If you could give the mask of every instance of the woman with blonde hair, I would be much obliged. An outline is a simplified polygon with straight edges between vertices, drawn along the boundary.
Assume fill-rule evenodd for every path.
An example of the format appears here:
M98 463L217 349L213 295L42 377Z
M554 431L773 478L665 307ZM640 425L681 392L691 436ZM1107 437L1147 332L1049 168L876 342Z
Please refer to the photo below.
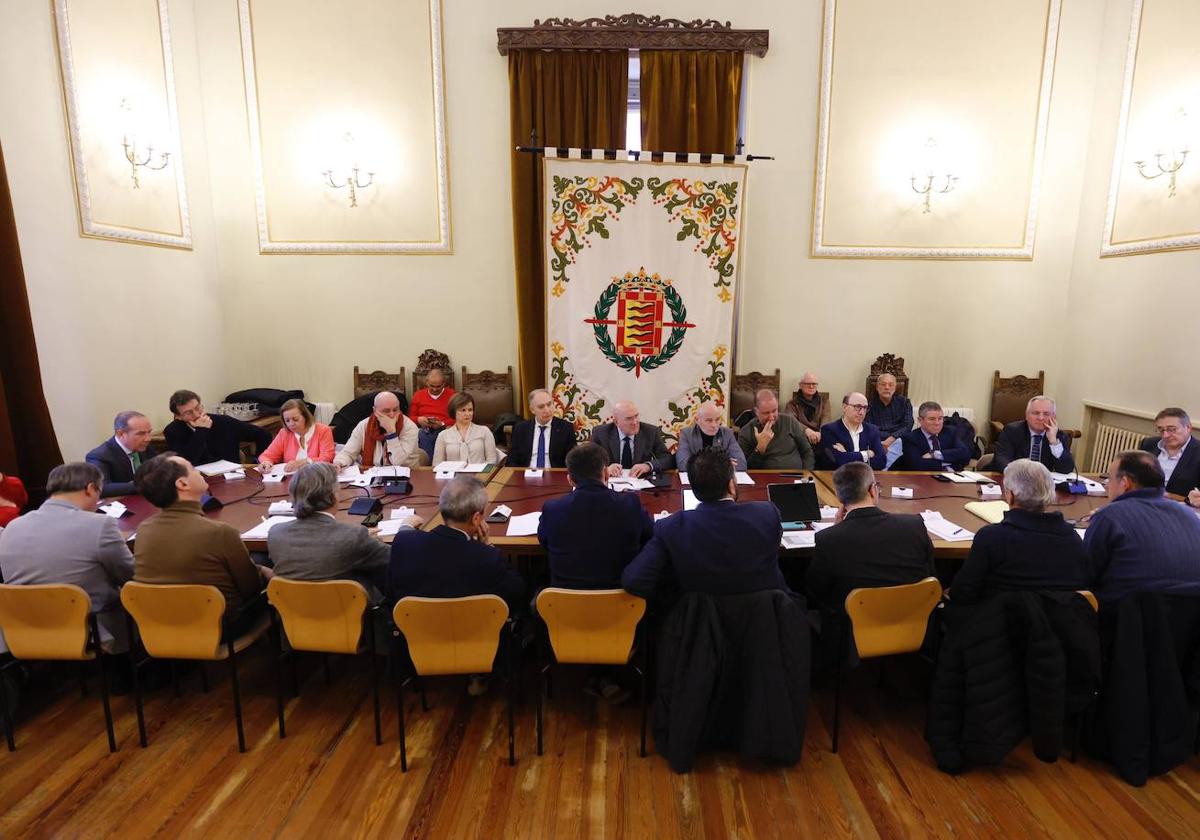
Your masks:
M259 458L260 469L265 472L271 470L276 464L283 463L287 472L294 472L309 461L320 462L332 462L336 453L331 427L316 421L304 400L292 399L283 404L280 412L284 425L265 452Z

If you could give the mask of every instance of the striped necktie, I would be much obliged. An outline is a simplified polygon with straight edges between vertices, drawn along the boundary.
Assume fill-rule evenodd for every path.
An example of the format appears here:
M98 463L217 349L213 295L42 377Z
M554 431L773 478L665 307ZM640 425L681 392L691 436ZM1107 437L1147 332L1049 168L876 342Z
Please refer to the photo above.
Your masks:
M1035 462L1040 462L1042 447L1043 435L1039 434L1035 434L1031 436L1030 459Z

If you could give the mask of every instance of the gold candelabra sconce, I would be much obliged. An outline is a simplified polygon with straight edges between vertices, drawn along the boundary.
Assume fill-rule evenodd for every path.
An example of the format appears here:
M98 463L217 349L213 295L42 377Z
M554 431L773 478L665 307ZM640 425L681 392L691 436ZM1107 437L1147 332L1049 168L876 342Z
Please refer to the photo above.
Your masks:
M140 189L139 169L145 169L153 171L162 170L168 165L171 152L159 152L156 156L153 144L148 144L144 151L139 151L136 133L127 128L123 135L122 144L124 155L130 166L130 175L134 189ZM131 119L133 107L128 98L122 98L118 109L124 114L127 121Z
M930 214L932 209L931 205L932 195L937 194L945 194L954 190L958 177L948 172L940 176L934 173L935 163L933 158L937 145L935 139L931 137L925 141L923 148L923 157L929 159L928 164L922 167L927 173L921 177L914 173L910 177L910 185L912 190L919 195L923 196L923 207L922 214ZM942 185L940 189L934 187L939 180Z
M1190 151L1185 137L1179 137L1169 152L1155 152L1152 166L1145 160L1136 160L1134 164L1139 174L1146 180L1154 180L1164 176L1168 176L1168 199L1176 195L1178 174L1185 164ZM1175 113L1172 127L1179 135L1186 129L1187 119L1187 110L1181 107Z
M356 161L345 166L346 174L342 176L342 183L336 182L333 168L326 170L322 173L328 186L336 190L348 189L349 205L352 209L358 206L357 198L358 192L373 185L375 172L367 171L365 183L361 176L361 169ZM349 152L348 158L354 161L356 142L352 132L346 132L341 139Z

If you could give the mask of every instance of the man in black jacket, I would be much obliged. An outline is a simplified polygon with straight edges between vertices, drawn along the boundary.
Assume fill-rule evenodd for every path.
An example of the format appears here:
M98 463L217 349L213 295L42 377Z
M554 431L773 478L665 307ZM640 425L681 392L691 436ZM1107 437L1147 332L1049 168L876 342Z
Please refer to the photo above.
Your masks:
M130 410L120 412L114 419L114 435L87 453L85 460L99 468L104 478L102 497L134 494L138 492L133 482L134 474L143 462L148 460L158 453L149 445L151 434L150 420L140 412Z
M1166 481L1165 492L1185 497L1194 507L1200 499L1200 445L1192 439L1192 427L1189 416L1182 408L1168 407L1159 412L1154 419L1158 437L1145 437L1138 448L1155 456L1163 470Z
M1068 473L1076 469L1070 450L1071 439L1069 435L1058 428L1055 402L1048 397L1039 395L1028 401L1024 420L1007 424L996 439L992 469L1001 472L1013 460L1025 458L1040 462L1053 472Z
M550 393L544 389L537 389L529 394L529 405L534 418L518 423L513 430L512 446L506 462L507 466L539 469L547 467L560 468L566 466L566 457L576 444L575 430L571 423L554 416L554 404Z
M193 464L200 465L222 460L241 463L240 446L242 442L255 443L255 455L261 454L271 443L271 435L259 426L224 415L206 413L199 394L182 388L170 396L169 407L175 419L163 429L167 449L180 455Z
M865 462L851 462L840 467L833 475L834 490L841 504L833 526L820 531L815 536L816 553L807 573L807 589L813 600L829 607L840 608L849 592L854 588L889 586L913 583L933 574L933 546L921 517L916 515L890 514L878 509L878 488L873 470Z

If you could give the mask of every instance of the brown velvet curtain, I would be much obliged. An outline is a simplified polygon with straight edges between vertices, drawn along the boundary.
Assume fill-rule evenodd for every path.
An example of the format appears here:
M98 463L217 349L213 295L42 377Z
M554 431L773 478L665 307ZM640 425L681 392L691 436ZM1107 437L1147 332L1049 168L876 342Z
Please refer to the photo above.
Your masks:
M31 494L31 501L42 497L49 469L61 463L62 459L43 392L36 346L3 153L0 148L0 472L20 477Z
M708 153L732 155L736 153L743 59L743 53L739 51L641 50L640 55L640 88L642 149L654 151Z
M513 188L512 203L518 332L519 387L523 393L546 384L545 338L545 294L542 237L543 222L540 156L515 151L516 146L529 146L535 128L538 147L624 148L628 105L628 53L623 51L566 51L514 50L509 53L511 167Z

